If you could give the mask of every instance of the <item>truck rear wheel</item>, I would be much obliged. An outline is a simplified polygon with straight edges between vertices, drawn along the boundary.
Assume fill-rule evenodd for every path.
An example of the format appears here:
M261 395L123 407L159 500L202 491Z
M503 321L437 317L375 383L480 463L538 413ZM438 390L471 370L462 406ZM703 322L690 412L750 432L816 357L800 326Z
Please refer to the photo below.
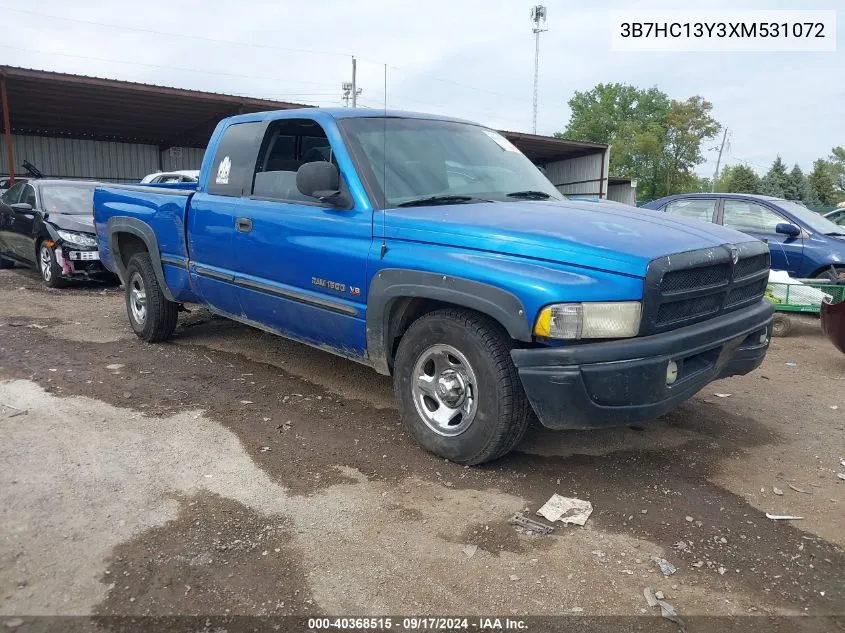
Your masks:
M443 309L424 315L410 326L400 342L394 366L394 386L400 415L417 441L430 452L458 463L474 465L495 459L507 453L520 442L530 421L530 407L510 356L510 339L498 324L480 314L456 309Z
M138 337L148 342L158 342L170 338L176 327L178 316L178 305L166 298L156 278L150 257L146 252L132 255L126 269L126 286L125 297L128 317L133 330Z

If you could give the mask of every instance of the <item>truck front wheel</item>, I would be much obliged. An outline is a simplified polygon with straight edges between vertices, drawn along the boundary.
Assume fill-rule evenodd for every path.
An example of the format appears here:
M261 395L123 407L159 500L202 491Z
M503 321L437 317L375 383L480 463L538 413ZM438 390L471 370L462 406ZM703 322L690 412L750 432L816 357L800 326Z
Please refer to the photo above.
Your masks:
M400 341L394 365L394 386L400 415L417 441L430 452L458 463L474 465L495 459L509 452L522 439L530 420L530 407L510 356L510 339L498 324L479 314L457 309L443 309L426 314L411 325Z
M146 252L132 255L126 268L126 286L125 297L128 317L133 330L138 337L148 342L158 342L170 338L176 326L178 317L178 304L170 301L166 298L156 278L150 257Z

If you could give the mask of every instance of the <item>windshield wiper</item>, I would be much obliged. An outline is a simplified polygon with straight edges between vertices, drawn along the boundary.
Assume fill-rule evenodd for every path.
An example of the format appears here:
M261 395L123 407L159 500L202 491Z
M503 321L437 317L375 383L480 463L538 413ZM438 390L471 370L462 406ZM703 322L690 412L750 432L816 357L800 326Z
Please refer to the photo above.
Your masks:
M828 233L825 233L826 236L845 236L845 233L837 232L832 232Z
M397 204L398 207L431 206L446 204L455 204L466 203L475 201L484 202L488 202L486 200L465 195L438 195L411 200Z
M520 198L534 200L546 200L552 197L551 195L545 192L537 190L526 190L524 191L519 191L508 193L506 197Z

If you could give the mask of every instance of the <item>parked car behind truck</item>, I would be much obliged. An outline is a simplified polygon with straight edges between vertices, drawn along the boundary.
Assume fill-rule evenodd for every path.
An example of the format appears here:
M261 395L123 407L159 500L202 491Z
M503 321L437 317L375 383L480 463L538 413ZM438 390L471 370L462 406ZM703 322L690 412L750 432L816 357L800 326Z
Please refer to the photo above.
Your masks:
M82 279L112 280L113 276L100 263L93 223L92 204L95 182L41 179L19 181L0 197L0 268L11 268L15 263L38 269L45 283L51 288L63 287L68 281Z
M772 269L788 271L792 277L807 278L836 279L840 273L845 272L845 229L797 202L768 196L731 193L696 193L669 196L647 203L644 208L659 210L671 214L723 225L742 232L770 244Z
M417 440L435 454L465 464L479 464L507 453L521 440L533 410L545 426L556 429L591 428L631 424L654 418L687 399L715 378L750 372L762 362L768 346L772 307L763 297L769 266L768 248L759 241L727 229L611 205L567 201L515 147L497 132L472 123L432 116L347 109L310 109L241 115L221 121L212 136L195 190L175 191L137 185L99 187L94 195L95 218L102 260L125 281L128 319L138 336L152 343L172 336L180 303L202 303L213 312L366 364L382 374L392 374L400 414Z

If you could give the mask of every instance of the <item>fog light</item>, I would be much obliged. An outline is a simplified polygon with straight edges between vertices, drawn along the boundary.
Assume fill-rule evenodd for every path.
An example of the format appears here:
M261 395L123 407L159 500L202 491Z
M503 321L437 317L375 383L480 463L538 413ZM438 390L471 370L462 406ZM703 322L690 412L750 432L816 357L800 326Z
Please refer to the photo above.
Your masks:
M669 361L667 366L666 377L666 384L671 385L677 381L678 375L678 364L674 361Z
M764 328L760 335L759 341L761 345L765 345L768 341L768 329Z

